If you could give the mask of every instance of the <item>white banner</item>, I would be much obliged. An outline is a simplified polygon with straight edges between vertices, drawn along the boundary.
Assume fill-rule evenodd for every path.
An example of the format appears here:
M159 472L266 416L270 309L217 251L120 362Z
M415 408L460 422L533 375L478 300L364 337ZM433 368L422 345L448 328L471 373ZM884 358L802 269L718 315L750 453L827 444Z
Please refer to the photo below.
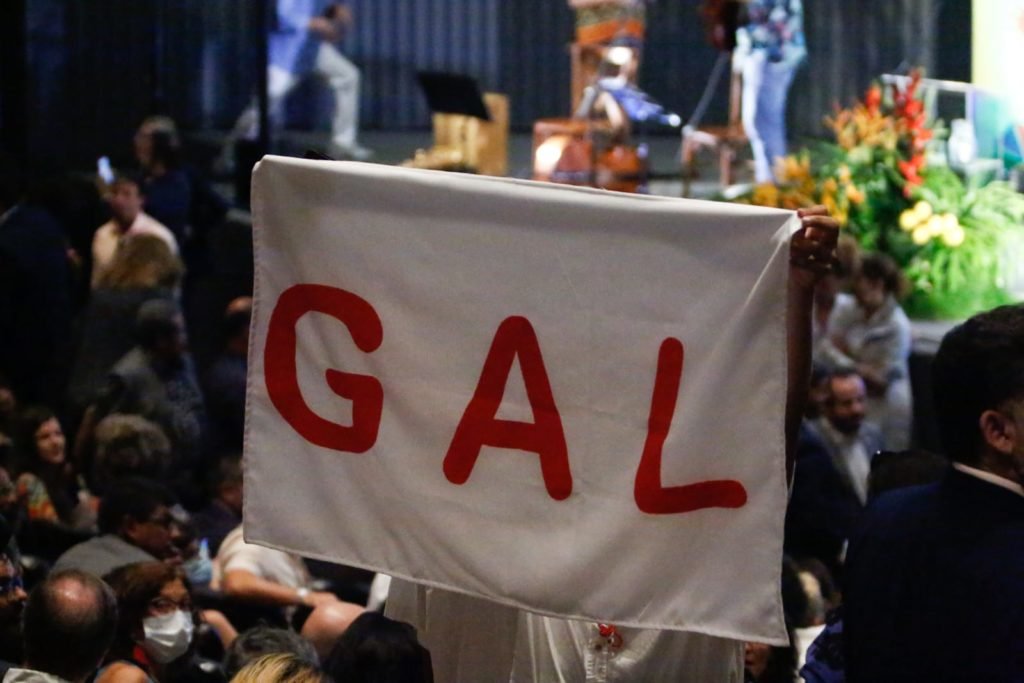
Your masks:
M634 196L526 182L367 165L267 157L254 173L255 304L250 353L246 440L246 539L312 557L346 563L552 615L608 621L625 626L687 630L740 639L785 642L779 584L784 509L785 297L788 239L799 223L791 212L713 203Z

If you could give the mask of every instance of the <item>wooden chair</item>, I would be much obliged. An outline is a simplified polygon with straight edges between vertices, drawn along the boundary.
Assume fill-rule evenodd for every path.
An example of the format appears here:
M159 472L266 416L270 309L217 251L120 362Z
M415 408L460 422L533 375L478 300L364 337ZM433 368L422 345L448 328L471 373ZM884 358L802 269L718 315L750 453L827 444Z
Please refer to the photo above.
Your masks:
M733 169L738 151L747 145L749 141L743 127L741 118L742 96L742 75L733 70L730 85L729 115L727 124L703 126L695 129L683 128L681 153L682 161L682 196L689 197L691 180L697 176L695 158L700 149L710 149L717 150L719 154L719 181L723 188L732 185L734 180Z

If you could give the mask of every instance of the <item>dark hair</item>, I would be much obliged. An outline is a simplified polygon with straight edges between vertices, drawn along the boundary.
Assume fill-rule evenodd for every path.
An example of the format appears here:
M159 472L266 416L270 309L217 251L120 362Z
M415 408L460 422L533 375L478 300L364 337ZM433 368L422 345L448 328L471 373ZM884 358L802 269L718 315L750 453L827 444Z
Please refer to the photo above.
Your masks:
M933 361L932 370L933 405L943 447L950 458L968 464L977 463L982 444L979 418L984 411L998 408L1007 401L1024 397L1024 305L1002 307L974 316L945 335Z
M211 467L206 477L207 493L211 498L216 498L222 487L241 484L243 479L242 459L240 453L230 452L220 456L213 467Z
M142 477L157 481L165 475L172 459L171 443L160 426L138 415L114 413L102 419L95 428L95 446L94 475L95 483L101 493L111 482L131 476Z
M140 522L148 520L160 505L172 506L177 502L172 492L160 483L139 477L127 477L110 484L100 504L97 519L99 531L104 534L118 533L125 516Z
M103 577L116 596L119 615L115 637L107 661L130 656L152 601L158 596L165 586L175 581L180 581L191 592L190 585L183 570L178 566L162 562L141 562L118 567Z
M239 635L227 650L223 663L224 676L229 680L248 664L268 654L291 654L310 666L319 667L319 660L312 644L291 630L264 626L257 626Z
M881 281L886 292L899 299L903 296L906 285L902 272L890 256L880 253L871 253L863 257L860 263L860 269L859 276L872 281Z
M168 170L172 170L178 168L181 162L180 147L177 143L176 136L165 130L155 130L150 133L150 137L152 145L151 158L151 164L156 163L160 163Z
M20 469L34 471L39 461L35 436L40 427L51 419L57 419L54 411L44 405L32 405L23 409L17 417L16 421L15 444L21 459Z
M132 185L136 187L140 195L145 195L145 189L144 184L140 178L133 174L118 172L109 184L109 188L112 190L119 185Z
M23 620L23 635L26 661L30 667L72 681L84 678L98 667L113 640L118 619L118 605L112 589L97 578L83 571L71 569L51 574L31 592L25 608ZM89 594L89 601L67 600L62 587L75 584Z
M433 680L429 652L418 642L415 629L407 623L392 620L376 612L365 612L353 621L335 644L323 668L334 680L358 683L410 683L429 682Z
M226 339L231 339L243 333L248 333L252 313L251 308L243 310L234 310L227 313L224 320L224 331Z
M949 466L948 460L939 455L919 449L900 451L880 451L872 458L868 484L868 499L870 500L887 491L912 486L930 483L938 481Z
M146 349L152 349L162 340L178 332L178 317L181 313L180 309L174 301L161 298L155 298L146 301L140 306L136 316L136 337L140 345Z

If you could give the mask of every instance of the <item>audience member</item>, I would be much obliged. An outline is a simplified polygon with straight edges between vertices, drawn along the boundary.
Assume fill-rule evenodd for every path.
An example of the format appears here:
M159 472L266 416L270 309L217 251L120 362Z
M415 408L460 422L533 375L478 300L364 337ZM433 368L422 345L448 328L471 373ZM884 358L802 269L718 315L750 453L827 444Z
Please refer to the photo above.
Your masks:
M856 303L854 297L848 293L851 288L853 279L859 271L861 257L859 247L855 239L848 235L841 235L837 244L836 259L832 271L823 275L815 287L812 330L813 346L813 356L816 362L820 362L821 349L830 337L830 325L833 312L853 307Z
M270 654L262 657L248 664L231 679L231 683L326 683L330 680L315 667L290 654Z
M8 467L12 464L10 460L12 456L14 418L18 409L18 402L9 381L0 372L0 467Z
M0 371L8 380L16 395L24 402L56 405L63 393L65 362L73 312L72 273L66 238L60 225L51 214L25 192L21 180L23 169L0 168Z
M100 576L126 564L180 559L176 541L180 532L170 509L176 502L170 491L160 484L142 478L126 478L116 483L106 492L99 506L98 524L101 535L73 547L57 560L54 570L75 568Z
M79 332L69 384L68 395L72 408L79 413L92 402L114 364L133 347L132 335L124 333L134 326L139 307L150 299L174 299L183 278L183 265L164 240L149 234L141 233L122 238L108 268L100 274L79 323Z
M415 629L409 624L392 620L378 613L366 612L358 617L337 641L325 663L324 669L334 680L349 683L432 683L433 675L430 654L418 641Z
M902 489L881 496L869 507L850 545L844 593L846 674L850 683L918 680L935 681L1019 681L1024 662L1024 487L1024 306L1006 306L973 317L946 334L934 359L932 382L934 406L943 445L954 464L939 483Z
M226 341L223 351L213 363L206 375L205 393L208 398L210 419L215 433L212 438L218 449L241 450L244 432L248 345L252 306L252 297L239 297L228 304L224 324Z
M829 392L823 406L823 416L805 426L799 444L790 502L787 509L785 545L787 552L796 557L813 557L822 561L834 572L838 572L842 550L867 500L868 480L872 457L882 446L881 434L875 426L865 421L866 390L862 379L852 370L839 370L830 374L827 381Z
M188 176L181 167L180 144L176 133L153 124L151 120L142 124L135 136L135 152L143 173L142 188L146 198L147 212L170 230L179 245L184 246L188 240L190 229L189 222L192 200L192 190Z
M23 631L26 669L13 669L7 673L3 683L51 683L58 681L81 683L87 680L97 669L112 643L118 619L117 602L111 589L101 580L87 573L75 570L69 570L52 574L33 590L25 606Z
M194 515L192 520L200 537L207 540L211 554L217 555L224 540L231 531L240 526L242 522L243 480L242 464L240 456L223 456L212 470L209 477L211 501L206 507Z
M137 181L126 176L118 176L110 186L110 195L108 200L112 216L111 220L98 228L93 238L92 247L92 270L91 281L93 288L97 287L104 275L110 268L115 254L123 238L134 234L150 234L163 240L175 255L179 252L177 240L172 232L164 225L142 210L145 200L142 188Z
M868 390L867 416L882 429L886 448L898 450L907 448L910 440L912 408L908 361L911 348L910 322L898 303L904 287L903 275L890 257L882 254L869 254L862 259L860 271L854 281L855 305L836 306L829 323L830 338L821 346L820 359L834 367L854 369L864 380Z
M126 477L141 477L157 481L165 480L172 463L172 452L171 443L159 425L139 416L114 413L102 419L96 426L94 434L95 450L93 469L93 479L96 492L101 496L111 484Z
M872 501L880 495L891 490L932 483L941 480L949 466L949 461L941 455L918 449L897 452L883 451L878 453L873 457L868 486L868 500Z
M119 683L169 680L164 675L168 666L188 655L198 619L193 610L191 597L184 575L179 567L160 562L143 562L120 567L104 577L116 595L119 614L116 636L104 662L105 666L96 674L95 683Z
M19 554L13 536L13 530L4 518L0 515L0 677L9 668L22 662L23 657L21 621L27 596L24 590Z
M312 642L320 657L327 654L337 638L363 611L362 607L341 601L332 593L312 590L310 577L302 558L274 549L247 543L243 538L243 530L240 525L226 537L215 559L215 581L227 597L244 602L282 608L299 629L303 636Z
M223 663L223 673L229 681L243 668L266 655L275 654L286 654L313 668L319 667L319 659L311 643L293 631L287 629L264 626L257 626L239 635L228 648Z
M107 411L140 415L159 424L171 441L180 479L179 495L188 495L194 488L194 476L203 464L206 413L191 357L187 350L187 339L183 317L174 302L153 298L140 306L136 322L137 345L114 365L106 388L99 402Z
M16 483L18 497L27 512L28 519L62 525L73 528L87 530L92 528L95 520L88 493L79 485L76 473L66 456L66 441L60 422L51 410L41 406L26 408L20 418L19 451L22 467Z

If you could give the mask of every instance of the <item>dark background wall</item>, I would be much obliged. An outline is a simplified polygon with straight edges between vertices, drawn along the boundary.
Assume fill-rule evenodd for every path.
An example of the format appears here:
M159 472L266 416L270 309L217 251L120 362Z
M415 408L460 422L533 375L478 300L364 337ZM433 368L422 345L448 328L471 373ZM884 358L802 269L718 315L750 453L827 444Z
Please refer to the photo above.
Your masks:
M99 154L124 155L134 126L147 114L164 112L176 117L185 129L226 129L252 95L257 69L255 30L259 3L252 0L3 0L0 4L0 138L4 147L38 167L88 167ZM362 127L382 129L427 128L430 118L414 80L417 69L443 69L471 74L486 88L509 94L514 128L526 131L536 118L569 114L569 60L567 47L572 35L572 14L562 0L350 0L358 22L343 50L363 69ZM921 65L936 77L967 79L970 71L970 3L965 0L804 0L810 57L795 83L789 112L794 136L819 134L821 117L837 102L852 101L877 74L906 65ZM649 8L649 35L640 85L686 119L698 101L717 54L705 41L698 17L699 0L660 0ZM317 125L317 107L292 105L292 121L297 125ZM724 80L708 113L708 120L724 118L726 91ZM307 86L296 101L324 103L313 86Z

